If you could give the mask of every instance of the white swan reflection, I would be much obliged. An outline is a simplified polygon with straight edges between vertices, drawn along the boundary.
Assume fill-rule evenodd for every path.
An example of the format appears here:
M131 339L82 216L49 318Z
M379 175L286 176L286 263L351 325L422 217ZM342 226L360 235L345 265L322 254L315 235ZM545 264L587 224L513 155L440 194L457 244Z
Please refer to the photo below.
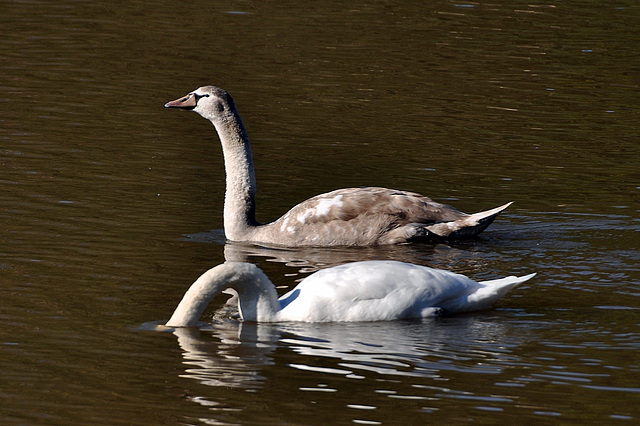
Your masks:
M283 336L281 341L297 353L308 357L334 359L339 360L335 367L343 370L345 375L361 375L370 372L386 375L438 378L443 370L450 371L484 373L499 373L503 366L493 361L503 361L505 357L504 347L497 347L492 343L504 340L504 329L495 321L488 322L469 316L434 320L399 321L389 323L318 325L314 327L302 327L298 324L284 326L291 336ZM303 363L293 367L300 369L306 369ZM478 346L482 347L481 351L477 350ZM483 361L477 363L478 357Z
M268 378L263 375L262 369L284 361L276 359L276 349L286 348L299 356L286 355L284 363L293 369L291 374L315 373L340 375L348 378L359 379L372 375L421 377L428 379L441 379L443 372L451 371L467 373L500 374L505 365L517 361L509 349L522 343L520 337L508 335L500 322L475 315L464 315L450 318L374 323L333 323L317 324L297 323L275 324L245 323L229 321L206 328L177 328L173 331L183 352L185 371L180 377L193 379L207 386L222 386L238 388L260 388Z
M273 365L273 359L269 356L276 348L275 343L279 337L278 330L269 327L247 326L238 322L229 321L211 328L203 330L194 327L182 328L176 328L173 332L183 353L184 363L187 367L181 377L194 379L202 384L210 386L224 386L238 388L256 388L261 386L265 379L260 373L263 366ZM212 334L212 338L206 334Z

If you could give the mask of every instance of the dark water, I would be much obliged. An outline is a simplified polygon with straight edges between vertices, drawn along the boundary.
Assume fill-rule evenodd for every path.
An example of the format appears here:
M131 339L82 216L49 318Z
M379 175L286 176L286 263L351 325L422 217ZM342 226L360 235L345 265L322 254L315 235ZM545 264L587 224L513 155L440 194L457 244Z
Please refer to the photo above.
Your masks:
M640 148L639 143L640 7L634 2L493 3L295 2L162 2L0 1L0 257L0 424L374 424L538 422L636 423L640 418ZM250 326L217 316L208 329L158 333L151 326L168 318L187 285L206 269L224 261L225 257L253 260L284 288L317 267L359 259L392 258L453 270L480 279L537 271L539 275L488 311L433 320L364 324ZM275 218L297 202L324 191L346 186L377 185L417 191L470 212L512 201L516 204L477 240L451 245L417 245L364 249L271 250L222 242L223 171L218 140L210 124L196 115L164 110L162 104L204 84L219 84L234 95L252 140L259 183L258 215L263 221Z

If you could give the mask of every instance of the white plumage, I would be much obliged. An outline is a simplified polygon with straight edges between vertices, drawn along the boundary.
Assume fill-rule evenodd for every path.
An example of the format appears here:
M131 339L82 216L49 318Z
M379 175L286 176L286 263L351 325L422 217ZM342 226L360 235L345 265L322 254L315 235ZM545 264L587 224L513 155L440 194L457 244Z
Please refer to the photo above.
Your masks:
M240 315L246 321L271 322L297 321L308 322L361 321L376 321L435 316L443 311L450 313L473 311L487 308L515 287L533 277L535 273L520 277L513 276L495 280L476 282L463 275L423 266L394 261L361 261L320 270L305 278L293 289L278 299L275 287L266 275L254 264L239 262L227 262L210 269L191 285L166 325L171 327L192 326L198 324L199 318L212 298L223 290L230 288L237 291Z

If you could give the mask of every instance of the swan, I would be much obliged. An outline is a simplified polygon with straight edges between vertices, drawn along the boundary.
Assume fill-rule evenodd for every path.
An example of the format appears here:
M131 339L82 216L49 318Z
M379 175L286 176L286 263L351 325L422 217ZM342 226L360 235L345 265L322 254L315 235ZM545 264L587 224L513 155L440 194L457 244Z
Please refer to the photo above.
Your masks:
M487 228L500 213L508 207L511 202L490 210L469 215L450 206L438 203L425 196L416 193L377 187L367 187L340 189L313 197L297 205L277 220L265 224L257 223L255 216L256 182L250 143L242 120L230 95L223 89L213 86L203 86L180 98L166 103L165 107L194 111L212 122L221 142L226 172L226 190L224 202L224 229L226 237L229 241L269 244L284 246L363 246L402 243L419 240L456 240L475 236Z
M245 321L260 322L275 322L296 321L300 322L377 321L435 316L443 312L453 313L484 309L490 306L513 288L533 277L535 273L520 277L513 276L489 281L477 282L457 273L396 261L360 261L327 268L316 272L303 279L296 287L279 298L274 285L259 267L253 264L241 262L226 262L210 269L198 278L187 291L165 327L184 327L197 325L199 318L213 297L225 290L237 293L240 317Z

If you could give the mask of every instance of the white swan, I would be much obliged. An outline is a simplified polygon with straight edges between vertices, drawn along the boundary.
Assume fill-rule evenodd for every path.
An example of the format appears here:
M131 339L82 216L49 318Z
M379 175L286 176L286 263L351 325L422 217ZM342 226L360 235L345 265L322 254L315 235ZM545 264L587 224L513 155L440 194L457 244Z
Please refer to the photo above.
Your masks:
M398 190L374 187L342 189L316 196L300 203L279 219L266 224L257 223L255 216L255 203L256 183L250 145L244 125L231 96L225 90L212 86L204 86L176 100L166 103L165 107L192 110L211 121L217 130L222 146L226 171L226 190L224 206L224 228L227 240L291 246L359 246L402 243L407 241L431 239L461 239L477 235L490 225L498 214L508 207L511 203L483 212L469 215L443 204L437 203L422 195Z
M463 312L487 308L513 288L533 277L535 273L520 277L511 277L481 282L476 282L462 275L438 269L395 261L362 261L336 266L318 271L305 278L293 289L278 299L275 287L266 275L254 264L239 262L227 262L210 269L195 281L183 297L166 326L179 327L196 325L201 315L212 298L225 289L231 288L237 292L240 315L244 321L271 322L295 321L310 322L359 321L375 321L434 316L443 311L451 313Z

